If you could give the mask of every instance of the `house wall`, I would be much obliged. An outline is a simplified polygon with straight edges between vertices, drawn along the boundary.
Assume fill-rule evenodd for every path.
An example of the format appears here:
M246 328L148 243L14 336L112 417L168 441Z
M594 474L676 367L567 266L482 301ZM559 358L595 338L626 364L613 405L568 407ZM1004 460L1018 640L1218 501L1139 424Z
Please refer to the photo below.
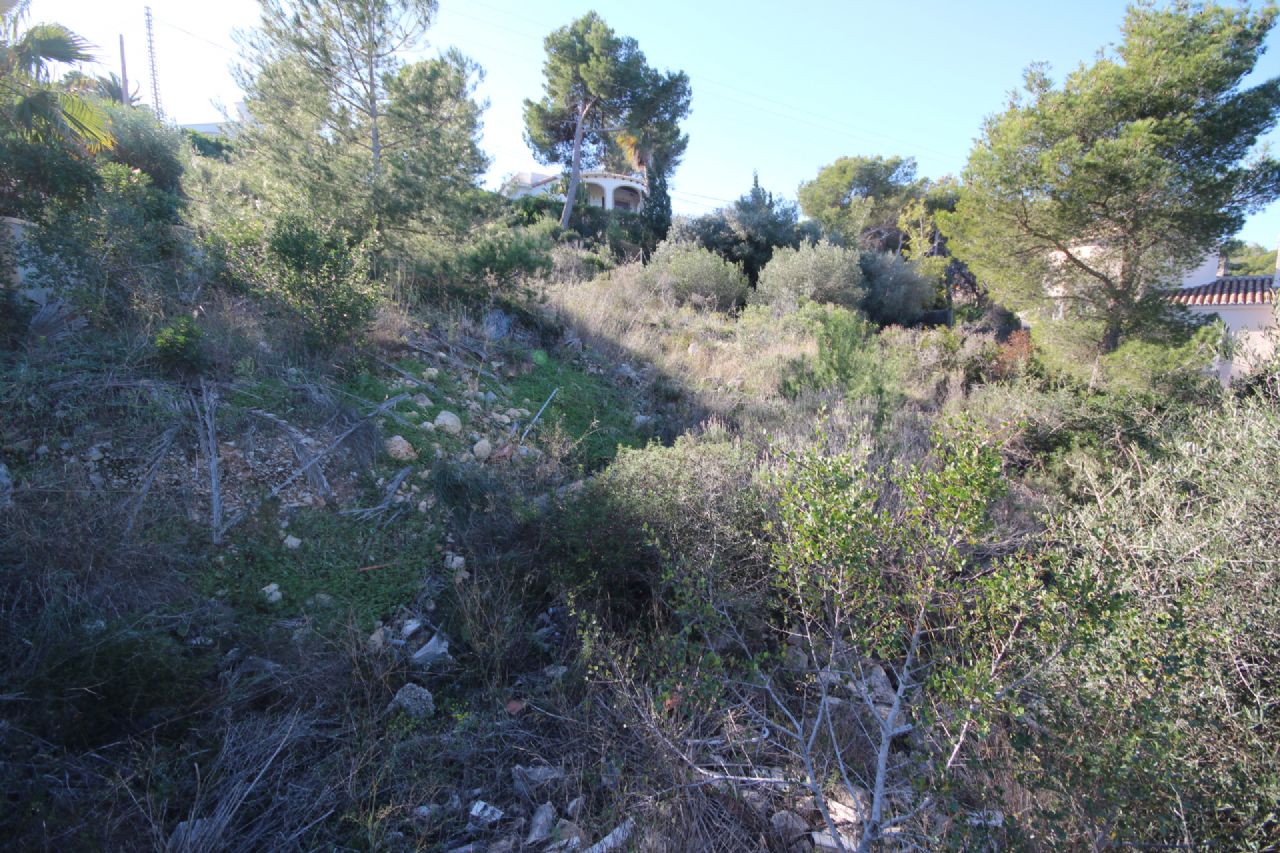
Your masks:
M1280 335L1272 305L1263 304L1242 306L1198 306L1187 308L1193 316L1202 317L1217 316L1223 321L1234 342L1233 358L1217 363L1218 376L1224 384L1249 372L1254 368L1272 357L1276 351L1276 338Z

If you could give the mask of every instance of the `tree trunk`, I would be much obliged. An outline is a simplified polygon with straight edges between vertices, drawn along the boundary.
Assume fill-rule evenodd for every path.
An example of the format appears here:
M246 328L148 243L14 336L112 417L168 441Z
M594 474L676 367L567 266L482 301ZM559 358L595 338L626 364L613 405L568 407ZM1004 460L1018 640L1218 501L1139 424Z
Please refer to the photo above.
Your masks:
M1113 314L1107 318L1100 346L1101 354L1108 354L1113 352L1119 347L1121 332L1121 322L1119 317Z
M576 193L580 182L581 160L581 150L585 127L585 121L594 102L588 101L580 111L575 126L571 164L570 181L567 189L565 202L560 219L560 227L567 229L576 197Z

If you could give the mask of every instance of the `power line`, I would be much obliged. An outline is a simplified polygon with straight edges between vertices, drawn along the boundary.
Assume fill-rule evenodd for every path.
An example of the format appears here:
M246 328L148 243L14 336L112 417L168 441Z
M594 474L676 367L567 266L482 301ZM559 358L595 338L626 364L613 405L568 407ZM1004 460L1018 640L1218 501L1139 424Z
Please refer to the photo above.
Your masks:
M216 42L185 29L177 25L159 18L155 18L156 22L171 29L228 53L235 55L238 53L235 49L222 43Z

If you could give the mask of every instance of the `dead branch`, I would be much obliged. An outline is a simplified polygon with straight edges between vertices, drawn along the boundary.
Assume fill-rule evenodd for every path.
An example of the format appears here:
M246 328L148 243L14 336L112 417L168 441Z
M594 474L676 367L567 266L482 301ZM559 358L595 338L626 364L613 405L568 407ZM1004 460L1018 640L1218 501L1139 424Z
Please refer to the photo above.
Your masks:
M406 466L399 471L388 484L384 492L384 496L381 502L373 507L365 508L355 508L343 511L339 514L352 516L363 520L370 520L389 510L400 487L412 471L412 466Z
M127 505L131 505L129 511L129 517L124 529L124 535L129 535L133 529L144 502L157 476L164 458L168 451L179 430L179 425L175 424L167 429L161 436L157 444L157 448L150 458L142 481L136 494L128 499Z
M303 465L311 461L311 452L309 448L310 439L303 431L276 415L261 409L247 409L248 413L267 420L275 424L283 430L298 461ZM309 467L307 474L308 481L312 488L328 500L335 495L320 464Z
M222 523L223 512L219 466L219 450L216 431L216 411L217 395L205 381L201 379L201 397L198 401L193 392L189 392L193 410L199 423L197 432L202 449L206 456L209 471L211 516L210 521L212 542L216 546L220 545L225 530Z
M392 408L410 396L407 394L401 394L382 403L373 411L350 426L327 447L308 461L264 496L226 522L221 532L224 533L245 518L248 513L257 510L264 501L275 498L286 488L300 476L304 475L308 469L333 452L349 437L368 421Z
M520 443L523 443L534 426L538 421L547 407L561 388L557 387L552 392L522 433L520 439Z

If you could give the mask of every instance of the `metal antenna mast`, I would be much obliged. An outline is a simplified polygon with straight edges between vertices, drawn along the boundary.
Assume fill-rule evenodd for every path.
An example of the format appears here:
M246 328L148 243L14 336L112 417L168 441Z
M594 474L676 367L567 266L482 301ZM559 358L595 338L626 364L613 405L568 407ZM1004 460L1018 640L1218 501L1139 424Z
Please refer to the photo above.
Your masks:
M145 15L147 38L147 45L150 67L151 84L153 108L158 118L163 119L164 115L160 98L153 28L153 23L151 7L145 6Z

